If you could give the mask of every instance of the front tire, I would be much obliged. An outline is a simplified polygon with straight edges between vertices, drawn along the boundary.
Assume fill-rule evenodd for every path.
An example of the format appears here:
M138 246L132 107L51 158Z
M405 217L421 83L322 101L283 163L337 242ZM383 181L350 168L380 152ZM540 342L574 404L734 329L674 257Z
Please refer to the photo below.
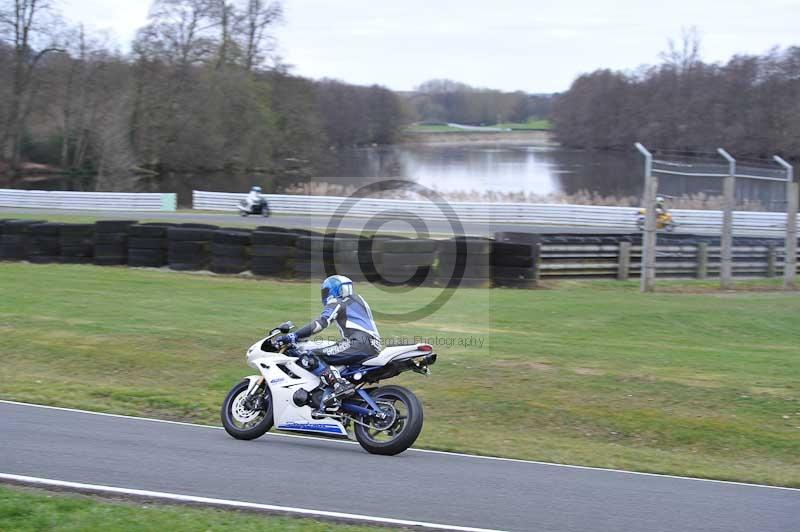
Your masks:
M244 440L256 439L266 433L273 426L273 414L272 399L268 389L265 389L263 397L263 408L254 410L246 401L246 394L250 383L246 378L231 389L224 400L221 411L221 423L228 434L237 439Z
M418 398L409 390L400 386L387 386L368 391L371 396L385 412L389 413L390 417L386 420L380 420L373 418L363 418L359 420L371 427L366 427L360 424L355 424L354 430L357 441L368 453L383 455L395 455L403 452L414 443L422 430L423 422L423 408Z

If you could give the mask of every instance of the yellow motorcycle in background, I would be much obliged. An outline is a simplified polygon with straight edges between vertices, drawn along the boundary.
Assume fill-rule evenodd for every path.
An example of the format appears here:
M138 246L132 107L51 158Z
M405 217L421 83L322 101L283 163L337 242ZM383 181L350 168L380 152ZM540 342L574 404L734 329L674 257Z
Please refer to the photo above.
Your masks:
M673 232L676 226L671 213L667 211L661 211L657 213L656 226L657 230L664 230L667 232ZM637 216L637 227L640 231L644 231L645 227L646 209L639 209Z

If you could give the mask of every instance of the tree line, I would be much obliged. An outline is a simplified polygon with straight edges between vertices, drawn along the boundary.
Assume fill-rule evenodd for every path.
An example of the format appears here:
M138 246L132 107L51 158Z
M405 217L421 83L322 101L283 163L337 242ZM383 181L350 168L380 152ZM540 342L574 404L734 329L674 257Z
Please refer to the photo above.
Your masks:
M706 63L699 58L700 43L695 32L685 32L681 43L671 42L661 64L643 67L634 72L622 72L603 69L578 77L568 90L555 100L552 119L557 140L565 146L594 149L631 149L633 143L639 141L648 146L687 152L710 151L720 146L739 156L767 157L776 154L795 159L800 158L800 47L776 48L762 55L738 55L723 63Z
M136 175L215 170L255 171L295 179L310 176L322 169L332 150L344 147L394 141L406 119L405 104L397 94L381 86L356 86L332 80L315 81L293 75L274 53L273 29L282 17L281 3L267 0L154 0L147 25L138 31L128 53L120 53L103 34L89 34L82 26L70 27L62 22L51 0L0 0L0 174L17 175L26 160L56 166L63 170L95 174L97 189L120 190L133 187Z
M552 95L527 94L521 91L510 92L472 87L466 84L446 79L429 80L417 87L416 91L408 96L413 110L418 121L433 123L457 123L471 125L488 125L506 122L525 122L530 118L547 118L551 115Z

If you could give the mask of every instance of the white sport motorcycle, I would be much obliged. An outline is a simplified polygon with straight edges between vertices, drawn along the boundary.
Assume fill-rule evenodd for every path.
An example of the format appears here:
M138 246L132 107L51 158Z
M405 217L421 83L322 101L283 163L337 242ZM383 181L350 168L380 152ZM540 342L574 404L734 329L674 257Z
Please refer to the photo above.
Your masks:
M225 398L221 411L221 421L226 431L235 438L245 440L257 439L274 426L278 430L312 433L325 436L356 439L365 450L373 454L394 455L403 452L415 442L423 426L423 412L421 403L411 391L401 386L366 387L409 370L428 375L430 366L435 363L437 357L429 344L416 344L384 348L378 355L351 366L335 366L341 375L356 386L355 394L343 400L337 412L312 415L312 411L319 408L323 392L320 387L320 378L297 364L297 356L312 349L324 348L334 342L302 342L277 348L272 340L280 334L285 334L295 327L289 321L270 331L268 336L254 344L247 352L247 364L259 371L259 375L248 376L232 388Z

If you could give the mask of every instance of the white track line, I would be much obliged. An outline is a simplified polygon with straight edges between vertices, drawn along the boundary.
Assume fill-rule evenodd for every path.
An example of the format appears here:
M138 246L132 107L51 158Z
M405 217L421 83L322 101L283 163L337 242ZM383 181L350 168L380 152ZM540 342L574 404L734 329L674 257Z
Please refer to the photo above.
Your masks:
M291 507L256 503L170 493L73 482L36 477L25 476L5 473L0 473L0 479L30 485L55 487L100 493L109 493L156 499L218 506L236 509L246 509L302 515L308 517L317 517L403 526L420 527L431 529L453 530L467 532L502 532L495 529L485 529L382 517Z
M800 492L800 488L778 486L722 480L643 472L618 469L596 467L529 460L461 453L455 452L412 448L408 451L462 457L472 459L489 460L530 464L564 468L654 477L734 485L748 487L795 491ZM223 430L224 427L125 415L99 412L6 400L0 400L3 403L21 406L64 411L94 415L178 425L219 430ZM304 439L308 439L324 443L358 445L358 443L346 440L329 439L321 437L290 434L275 432L269 432L264 436Z

